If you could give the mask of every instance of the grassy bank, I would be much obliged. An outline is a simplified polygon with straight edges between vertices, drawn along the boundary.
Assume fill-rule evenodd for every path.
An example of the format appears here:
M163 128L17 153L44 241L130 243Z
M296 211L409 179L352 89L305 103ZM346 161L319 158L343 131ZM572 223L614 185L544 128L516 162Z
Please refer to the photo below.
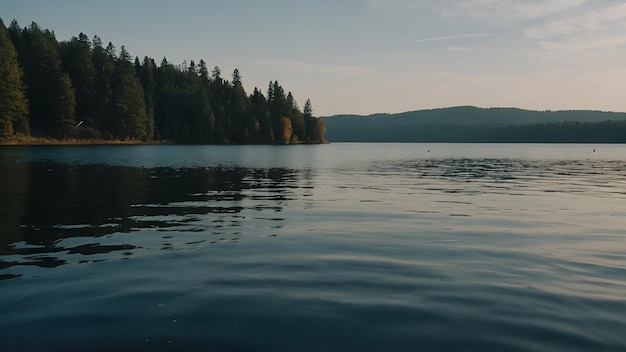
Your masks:
M58 139L35 137L19 135L7 138L0 138L0 145L124 145L147 144L149 143L138 140L119 140L97 139ZM160 144L164 142L150 142L149 144Z
M146 142L139 140L118 140L94 138L95 139L82 139L74 138L58 139L19 135L6 138L0 138L0 146L17 145L29 145L33 146L46 145L143 145L174 144L178 144L167 140ZM328 141L324 140L323 142L301 142L287 143L290 145L305 144L328 144ZM223 145L224 143L218 143Z

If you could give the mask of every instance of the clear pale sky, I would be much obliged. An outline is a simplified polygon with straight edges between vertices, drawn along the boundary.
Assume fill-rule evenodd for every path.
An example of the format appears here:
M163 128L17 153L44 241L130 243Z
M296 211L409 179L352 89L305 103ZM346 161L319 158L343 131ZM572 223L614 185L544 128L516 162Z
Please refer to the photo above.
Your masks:
M626 2L611 0L313 0L233 0L213 1L191 0L99 0L1 0L0 16L7 26L15 18L23 28L33 21L55 32L58 40L66 40L83 32L89 36L99 35L105 44L110 41L118 48L124 44L132 56L150 56L159 63L164 56L172 63L204 59L210 67L219 65L226 77L236 68L240 70L248 94L256 86L265 90L270 80L278 80L285 89L292 91L301 106L308 97L312 100L315 114L319 116L343 113L367 114L464 105L487 107L517 107L542 110L583 109L626 111Z

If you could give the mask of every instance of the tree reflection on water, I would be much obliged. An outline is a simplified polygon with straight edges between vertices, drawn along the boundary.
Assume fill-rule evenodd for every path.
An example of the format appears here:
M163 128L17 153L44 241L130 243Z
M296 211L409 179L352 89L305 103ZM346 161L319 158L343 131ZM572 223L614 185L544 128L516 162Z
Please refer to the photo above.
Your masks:
M35 265L41 267L54 267L67 263L62 254L88 256L117 252L129 255L139 246L127 243L106 244L104 239L114 234L127 234L144 230L150 230L160 234L160 238L167 240L181 233L196 233L201 237L187 244L225 240L236 241L242 234L238 230L246 217L240 214L246 209L261 212L280 212L292 196L291 188L299 187L300 172L289 169L207 168L191 168L187 169L122 167L101 165L80 166L41 162L31 163L0 163L5 180L0 185L0 193L6 195L0 201L0 215L3 220L0 224L0 254L6 258L0 260L0 270L22 265ZM172 249L171 241L161 241L161 249ZM19 276L14 274L5 274L0 279L7 279ZM275 223L281 219L272 217Z

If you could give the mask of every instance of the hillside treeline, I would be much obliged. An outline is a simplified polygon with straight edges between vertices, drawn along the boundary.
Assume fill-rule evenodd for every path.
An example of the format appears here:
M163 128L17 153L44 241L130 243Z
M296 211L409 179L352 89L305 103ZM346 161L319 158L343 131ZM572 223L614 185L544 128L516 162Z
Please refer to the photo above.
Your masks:
M163 140L182 143L261 144L324 143L325 121L314 117L310 99L300 109L292 93L287 91L276 81L270 82L265 94L257 87L249 96L244 89L240 72L236 68L230 81L224 78L218 65L209 71L204 60L175 65L163 58L159 64L149 57L133 59L124 46L118 49L110 42L105 47L98 35L90 39L82 33L68 41L57 41L53 31L40 28L35 22L22 29L15 20L8 27L0 21L0 138L9 138L18 134L29 136L60 139L76 138L83 139L138 140L144 141Z
M473 143L626 143L626 113L591 111L534 111L511 108L498 108L484 109L473 107L456 107L441 109L416 111L399 114L380 114L368 116L340 115L326 118L328 129L327 138L332 142L440 142Z
M626 121L606 121L604 122L557 122L525 125L491 125L469 124L424 124L419 126L387 127L374 130L353 130L352 132L335 130L331 123L328 136L330 142L376 142L433 143L626 143Z

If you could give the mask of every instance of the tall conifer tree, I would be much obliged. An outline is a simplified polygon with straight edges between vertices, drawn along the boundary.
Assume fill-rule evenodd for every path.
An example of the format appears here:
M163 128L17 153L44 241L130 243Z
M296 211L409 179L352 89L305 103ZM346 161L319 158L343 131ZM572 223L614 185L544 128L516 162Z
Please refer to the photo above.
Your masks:
M73 133L75 105L75 93L68 74L62 70L61 61L57 49L57 43L53 33L47 30L43 30L34 22L28 28L23 29L24 51L19 57L23 57L22 63L25 71L25 78L30 105L30 120L32 132L41 136L51 136L57 138L69 137Z
M64 69L69 75L73 86L75 90L76 102L76 114L75 118L77 123L84 121L86 126L94 127L94 119L98 112L95 108L96 106L96 70L92 60L91 43L88 38L84 33L80 33L78 37L74 37L68 42L62 42L60 45L60 54Z
M112 131L115 137L125 139L136 139L147 140L152 138L153 134L153 121L149 121L145 102L143 89L137 76L129 54L122 45L111 79L112 98L111 103L111 113Z
M18 133L29 134L28 113L29 111L28 104L22 79L22 71L19 65L16 51L1 18L0 20L0 81L2 85L0 92L0 137L5 137L10 136L14 133Z

